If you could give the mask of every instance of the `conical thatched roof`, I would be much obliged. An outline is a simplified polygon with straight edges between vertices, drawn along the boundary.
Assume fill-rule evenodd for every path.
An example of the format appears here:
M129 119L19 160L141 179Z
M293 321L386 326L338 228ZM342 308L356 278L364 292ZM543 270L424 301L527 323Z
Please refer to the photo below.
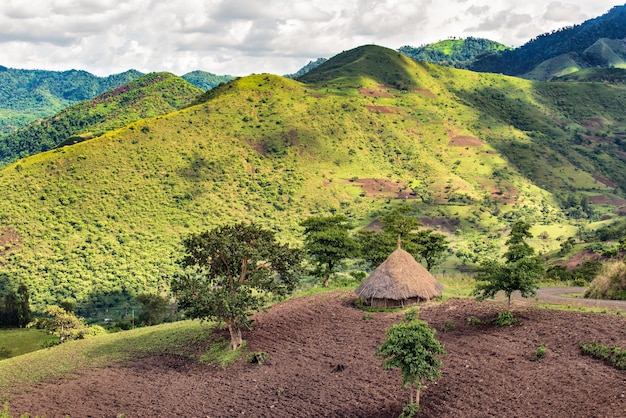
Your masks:
M368 278L364 280L356 290L357 296L367 299L408 300L416 298L428 300L442 296L443 286L433 276L406 251L398 248L380 265L376 268Z

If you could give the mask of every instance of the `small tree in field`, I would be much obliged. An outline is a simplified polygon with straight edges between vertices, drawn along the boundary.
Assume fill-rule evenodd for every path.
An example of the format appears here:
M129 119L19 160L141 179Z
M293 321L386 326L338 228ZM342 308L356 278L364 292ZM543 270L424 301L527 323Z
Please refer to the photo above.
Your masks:
M387 337L384 343L377 348L377 356L384 358L383 369L388 370L395 367L399 368L402 374L402 386L411 388L410 395L410 404L419 405L421 389L425 380L432 381L441 376L440 370L442 363L438 355L446 354L445 349L435 337L436 330L430 328L427 323L416 318L417 313L414 309L407 313L402 323L391 326L387 331ZM415 398L412 396L415 390Z
M230 348L235 349L243 344L241 332L242 328L249 329L251 324L249 318L254 312L258 311L271 296L282 295L292 290L295 286L302 259L301 251L278 243L273 232L251 225L241 223L230 226L218 227L199 234L193 234L183 241L187 253L182 263L189 268L172 282L172 288L180 307L191 318L222 320L228 327L231 340Z
M492 259L481 264L481 271L476 277L477 283L472 293L480 300L488 298L494 298L499 291L503 291L508 299L507 310L510 312L511 296L514 291L520 291L523 298L534 296L539 285L539 281L543 278L545 271L542 260L534 256L534 250L524 239L532 237L529 224L523 221L518 221L513 224L510 236L506 243L508 248L504 255L506 260L504 264Z
M330 277L344 259L350 257L354 254L356 247L356 243L349 233L352 226L344 215L335 215L333 216L314 216L306 219L301 224L305 229L304 248L311 257L315 265L314 275L323 279L323 286L327 288Z

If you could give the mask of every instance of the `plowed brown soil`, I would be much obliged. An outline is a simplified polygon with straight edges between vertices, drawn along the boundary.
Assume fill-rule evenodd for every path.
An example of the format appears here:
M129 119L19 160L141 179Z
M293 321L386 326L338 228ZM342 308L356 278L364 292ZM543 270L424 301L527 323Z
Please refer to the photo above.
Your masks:
M274 306L266 313L258 314L255 329L245 334L250 350L268 352L269 360L261 365L247 363L243 360L224 370L186 358L163 355L137 360L127 365L87 371L72 378L43 383L11 398L11 413L44 414L48 417L115 417L122 413L128 417L397 417L409 395L400 386L399 370L381 371L381 360L374 356L375 348L385 339L385 330L403 317L403 313L366 313L352 306L353 294L346 292L335 292L291 300ZM420 308L420 317L438 330L437 336L446 348L442 377L422 391L421 417L626 417L626 373L580 353L578 342L594 340L626 348L626 320L624 316L538 309L516 300L514 312L520 323L511 327L497 327L489 323L504 306L501 302L477 302L466 299L454 299L441 303L431 303ZM542 343L547 349L547 356L538 361L530 359ZM468 317L480 318L482 324L474 325L467 322Z

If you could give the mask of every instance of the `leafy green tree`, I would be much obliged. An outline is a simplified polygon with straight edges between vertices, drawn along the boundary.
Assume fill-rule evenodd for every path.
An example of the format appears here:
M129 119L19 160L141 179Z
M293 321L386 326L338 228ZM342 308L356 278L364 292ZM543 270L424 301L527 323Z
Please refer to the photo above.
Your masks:
M140 323L150 326L162 323L165 319L168 302L167 298L157 294L143 293L137 296L137 300L142 306L142 310L138 318Z
M506 242L507 250L504 255L505 263L501 263L495 260L488 260L481 263L480 273L476 277L477 283L473 291L478 300L483 300L487 298L493 298L499 291L503 291L508 299L507 311L510 311L511 296L513 292L520 291L522 297L530 297L535 295L539 282L545 274L544 264L538 257L534 256L534 249L526 242L526 238L531 238L530 229L531 225L523 221L516 221L513 225L509 238Z
M249 317L263 306L270 297L283 295L294 289L302 263L302 251L277 242L274 232L266 230L252 224L239 223L234 225L218 227L198 234L192 234L183 241L186 253L183 263L188 269L172 281L172 288L180 307L191 318L223 321L228 327L231 340L230 348L235 349L243 344L241 330L251 328Z
M449 244L446 238L443 234L437 233L430 229L428 230L422 230L417 233L417 238L420 248L418 252L425 261L427 270L430 270L441 263L445 258L448 252Z
M22 328L28 325L31 321L31 313L29 301L30 295L28 288L25 284L21 284L18 288L17 295L17 325Z
M355 235L359 245L360 257L371 265L376 266L383 262L398 245L399 240L403 248L417 259L424 259L427 269L430 270L442 262L449 248L448 242L443 234L435 233L432 229L418 230L422 223L411 213L412 209L409 205L402 205L380 218L383 224L381 233L376 233L372 231L360 231Z
M307 253L312 259L315 265L313 273L316 277L323 278L323 286L327 287L331 276L343 260L354 255L357 246L356 242L350 234L352 226L346 217L342 215L334 215L332 216L314 216L304 220L301 224L305 229L304 247Z
M425 380L432 381L436 378L441 376L440 370L442 362L438 355L446 354L445 349L435 337L436 330L430 328L426 322L417 319L417 313L414 309L406 314L403 322L391 326L387 331L384 343L377 348L377 356L384 358L383 369L388 370L395 367L399 368L402 375L402 387L411 387L410 396L410 403L419 405L421 389ZM415 400L413 396L413 390L415 390Z
M29 326L45 330L49 333L58 336L61 343L73 340L82 339L86 337L106 332L101 326L88 326L84 320L78 317L73 313L67 311L56 305L51 305L46 308L44 312L48 317L36 318Z

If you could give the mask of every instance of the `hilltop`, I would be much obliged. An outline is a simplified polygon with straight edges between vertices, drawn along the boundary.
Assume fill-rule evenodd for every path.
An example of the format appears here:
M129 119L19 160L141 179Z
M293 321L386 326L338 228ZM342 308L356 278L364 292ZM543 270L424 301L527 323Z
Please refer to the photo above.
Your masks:
M620 87L598 83L542 83L415 62L398 52L377 46L365 46L337 55L296 81L264 73L236 79L197 97L195 104L171 113L140 120L87 141L28 157L0 170L0 185L6 196L0 203L0 259L6 287L24 281L34 292L32 300L36 306L68 299L91 309L103 309L145 290L166 290L181 255L180 240L189 233L236 221L253 221L276 231L282 241L301 242L300 221L312 214L343 213L362 228L401 202L409 202L425 224L446 234L453 241L451 267L474 263L481 257L497 255L510 223L522 217L535 225L533 245L543 254L558 249L562 240L596 221L613 222L625 205L626 178L623 111L626 100ZM592 202L593 212L580 209L574 215L568 202L584 197Z
M137 71L131 70L106 77L99 77L84 71L77 70L63 71L26 70L0 67L0 134L5 134L11 132L24 125L37 119L51 115L74 103L92 98L97 95L127 83L143 75Z
M94 98L71 105L54 115L31 123L13 133L0 137L0 165L11 162L18 158L34 154L57 147L68 145L98 136L105 132L122 127L137 120L169 113L192 103L204 90L196 87L181 78L168 73L152 73L140 77L128 83L106 92Z
M398 51L417 61L421 61L459 68L468 68L475 60L487 55L498 53L502 51L511 50L512 48L491 40L480 38L469 37L464 39L449 39L426 45L420 47L404 46L398 49Z

